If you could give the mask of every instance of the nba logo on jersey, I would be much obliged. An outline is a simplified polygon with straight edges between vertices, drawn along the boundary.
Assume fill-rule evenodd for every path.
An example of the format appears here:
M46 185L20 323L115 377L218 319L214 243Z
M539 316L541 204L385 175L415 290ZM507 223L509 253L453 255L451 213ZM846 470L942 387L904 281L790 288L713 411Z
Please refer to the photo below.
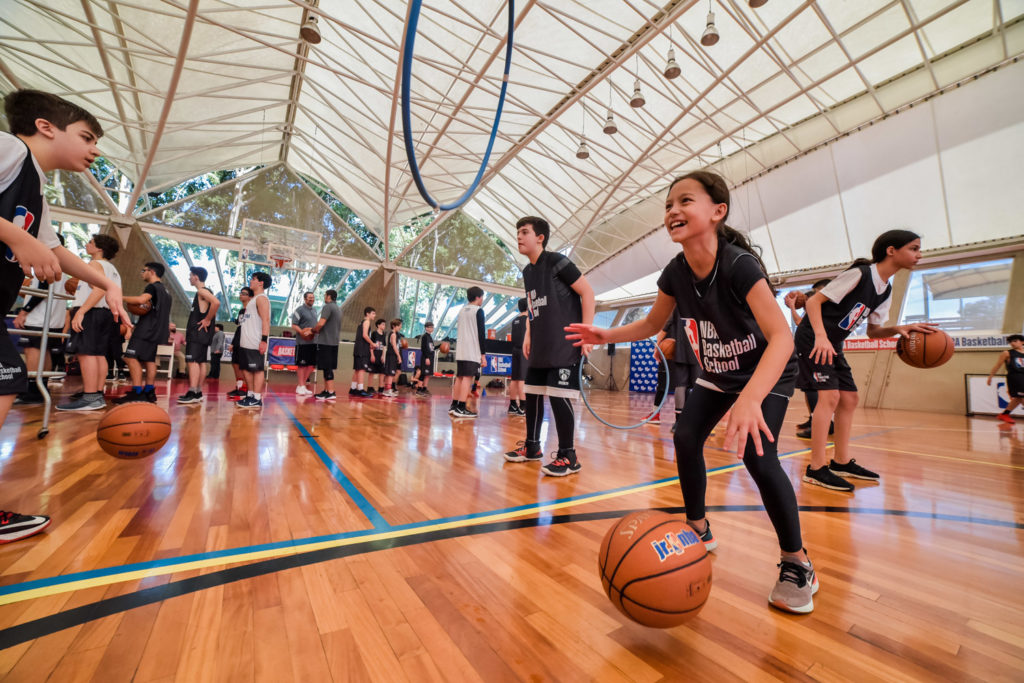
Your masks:
M839 323L838 322L839 327L845 330L851 330L857 326L863 316L869 312L867 306L862 303L857 303Z
M24 206L18 205L15 209L14 215L11 222L17 227L28 232L34 223L35 219L35 215ZM9 262L16 262L13 252L8 246L5 254L6 258Z
M689 318L681 318L687 339L695 355L699 367L703 368L700 351L699 336L697 320Z

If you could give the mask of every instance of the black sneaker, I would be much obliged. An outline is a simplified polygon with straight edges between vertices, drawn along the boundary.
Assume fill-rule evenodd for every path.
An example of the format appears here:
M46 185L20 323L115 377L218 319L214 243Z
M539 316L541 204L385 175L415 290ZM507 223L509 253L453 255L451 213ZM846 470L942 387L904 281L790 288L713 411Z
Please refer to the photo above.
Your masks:
M374 394L367 390L359 390L358 396L362 398L371 398Z
M247 408L255 399L251 396L247 395L235 403L235 408Z
M178 397L177 402L179 404L191 404L199 401L201 396L197 396L196 392L190 389L184 394Z
M544 458L539 443L523 441L518 441L515 449L505 453L505 459L510 462L539 462Z
M44 403L44 399L42 395L36 392L25 392L18 395L12 405L40 405Z
M467 408L460 408L461 416L466 418L473 419L478 418L478 412L474 411Z
M247 395L246 391L240 389L236 389L226 393L228 399L233 401L237 401L242 399Z
M802 429L797 432L796 436L801 439L807 440L811 440L812 436L812 431L811 427L807 427L806 429ZM834 422L830 426L828 436L831 437L834 435Z
M460 407L456 407L449 410L449 415L454 419L470 419L474 418L478 415L467 409L464 409Z
M40 532L52 522L48 516L36 515L28 516L9 511L0 511L0 543L6 543L22 539Z
M808 464L802 481L833 490L848 492L854 491L854 486L842 478L833 473L827 466L813 471Z
M248 396L236 404L236 406L245 409L261 409L263 405L262 399L257 399L253 396Z
M515 416L519 414L516 406L512 404L510 404L506 412L508 416Z
M560 449L556 454L555 459L541 468L542 472L548 476L562 477L577 473L581 470L581 465L578 460L574 449Z
M456 401L452 401L450 405L448 410L448 414L454 416L458 411L458 405Z
M145 394L143 393L138 393L133 390L131 390L123 395L112 400L115 405L121 405L129 403L146 401Z
M316 400L331 401L336 400L336 392L327 392L326 390L314 396Z
M808 418L805 422L798 424L796 427L797 430L809 430L812 425L812 419Z
M857 464L855 459L851 459L847 464L839 464L834 459L830 461L828 469L835 474L841 477L877 481L880 479L880 475L869 470Z
M155 389L151 389L143 392L144 399L146 402L155 403L157 402L157 398L156 394Z

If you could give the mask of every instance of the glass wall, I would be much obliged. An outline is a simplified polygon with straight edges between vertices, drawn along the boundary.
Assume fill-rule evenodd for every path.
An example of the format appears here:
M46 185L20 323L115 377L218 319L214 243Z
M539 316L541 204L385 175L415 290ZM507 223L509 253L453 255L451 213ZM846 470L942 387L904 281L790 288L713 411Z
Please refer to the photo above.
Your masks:
M997 333L1001 331L1009 288L1012 259L995 260L913 271L900 319L900 324L928 322L938 325L948 332L964 332Z

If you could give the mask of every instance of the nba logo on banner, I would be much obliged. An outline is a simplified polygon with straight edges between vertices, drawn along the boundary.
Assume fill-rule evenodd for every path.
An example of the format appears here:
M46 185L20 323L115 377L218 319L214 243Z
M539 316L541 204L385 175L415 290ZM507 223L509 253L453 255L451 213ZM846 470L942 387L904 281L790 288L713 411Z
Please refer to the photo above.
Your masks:
M867 306L862 303L857 303L839 323L839 327L847 331L851 330L857 326L863 316L869 312Z

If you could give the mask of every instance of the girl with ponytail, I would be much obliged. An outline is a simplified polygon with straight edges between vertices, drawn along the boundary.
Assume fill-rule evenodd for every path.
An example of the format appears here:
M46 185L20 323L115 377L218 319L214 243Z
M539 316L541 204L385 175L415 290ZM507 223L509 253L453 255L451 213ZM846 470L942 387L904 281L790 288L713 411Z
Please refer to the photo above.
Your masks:
M880 475L859 465L849 456L849 440L854 410L858 402L857 388L849 365L843 353L843 342L866 316L868 323L867 334L871 339L904 335L911 331L927 333L938 331L935 327L925 324L883 327L888 318L891 299L891 279L900 269L912 269L921 258L921 243L918 235L908 230L890 230L879 236L873 244L870 260L859 259L816 294L808 298L805 307L806 314L796 331L795 342L800 371L800 383L818 391L818 400L812 416L810 435L812 446L811 462L802 478L804 482L834 490L850 492L855 488L847 479L878 481ZM829 463L826 458L827 437L834 413L834 457Z
M819 581L803 547L795 492L778 459L777 442L797 373L789 324L776 303L763 263L745 236L726 224L730 206L729 191L724 179L712 172L694 172L676 179L669 188L663 223L672 240L683 249L666 267L658 281L657 299L645 319L611 330L578 323L565 328L575 345L625 342L647 338L661 331L676 306L681 317L694 319L694 329L676 343L692 343L701 372L677 419L673 440L687 520L710 552L718 545L705 518L706 468L703 455L704 443L717 422L731 409L724 446L731 450L734 445L757 486L781 547L780 574L769 596L770 605L795 613L811 613Z

